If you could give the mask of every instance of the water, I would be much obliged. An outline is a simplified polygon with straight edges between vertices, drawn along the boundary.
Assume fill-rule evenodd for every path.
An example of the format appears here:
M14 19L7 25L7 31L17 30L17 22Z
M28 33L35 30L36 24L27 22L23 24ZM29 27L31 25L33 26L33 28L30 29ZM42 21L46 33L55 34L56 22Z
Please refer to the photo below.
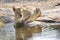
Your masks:
M60 26L60 23L43 23L41 24L43 31L40 33L34 33L33 37L28 38L27 40L60 40L60 28L54 28L51 26L49 25L58 25L59 24Z

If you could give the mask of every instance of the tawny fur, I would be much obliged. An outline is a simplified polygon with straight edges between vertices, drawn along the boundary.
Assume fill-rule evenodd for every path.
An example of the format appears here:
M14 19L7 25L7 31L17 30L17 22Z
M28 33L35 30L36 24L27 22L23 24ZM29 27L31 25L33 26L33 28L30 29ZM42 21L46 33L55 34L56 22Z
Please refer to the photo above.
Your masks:
M33 21L36 20L36 18L38 18L39 16L41 16L41 13L39 9L34 10L36 11L35 14L33 14L31 17L30 12L28 10L25 10L24 8L22 12L18 12L18 11L21 11L20 8L17 9L17 8L13 8L14 11L15 12L15 16L16 16L15 18L17 19L17 22L15 23L15 29L16 29L16 40L26 40L26 38L28 38L28 37L32 37L33 34L36 32L42 32L42 28L39 25L37 25L33 27L30 27L26 25L26 23L27 21ZM18 19L20 19L21 18L21 14L23 18L22 20L22 22L19 22ZM17 14L17 13L19 13ZM26 14L24 15L24 14ZM23 14L23 15L22 14ZM17 17L18 16L18 17Z

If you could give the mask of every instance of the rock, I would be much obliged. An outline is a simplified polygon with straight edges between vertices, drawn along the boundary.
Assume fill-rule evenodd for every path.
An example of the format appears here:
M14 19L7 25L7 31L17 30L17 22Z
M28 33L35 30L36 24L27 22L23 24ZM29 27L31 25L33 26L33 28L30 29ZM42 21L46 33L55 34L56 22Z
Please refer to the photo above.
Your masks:
M45 17L39 17L35 20L54 20L48 17L44 16Z
M59 21L60 19L60 14L59 16L60 12L60 9L58 7L57 9L53 9L47 10L42 11L42 16L47 17L55 21ZM57 15L58 15L58 16L57 17Z
M3 10L1 11L0 12L1 12L0 15L1 13L0 17L3 23L3 25L0 29L0 40L16 40L15 32L14 23L14 14L12 9L8 8L0 8L0 10Z

